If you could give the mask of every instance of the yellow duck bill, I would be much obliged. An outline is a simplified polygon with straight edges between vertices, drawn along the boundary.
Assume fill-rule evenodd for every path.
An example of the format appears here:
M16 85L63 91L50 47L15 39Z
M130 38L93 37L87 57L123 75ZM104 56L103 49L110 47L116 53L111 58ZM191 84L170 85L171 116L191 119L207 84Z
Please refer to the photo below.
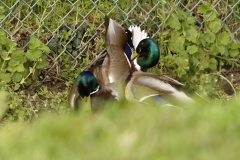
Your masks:
M86 112L92 111L91 110L91 100L90 96L86 96L88 97L84 97L82 98L81 96L82 102L82 110Z
M131 56L131 60L133 60L139 56L139 54L135 51L134 51Z

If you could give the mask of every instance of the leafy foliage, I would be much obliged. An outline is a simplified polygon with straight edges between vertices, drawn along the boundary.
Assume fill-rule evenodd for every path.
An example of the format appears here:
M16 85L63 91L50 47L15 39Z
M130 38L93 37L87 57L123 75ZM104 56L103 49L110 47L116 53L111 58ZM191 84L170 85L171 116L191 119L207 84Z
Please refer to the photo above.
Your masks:
M43 109L47 104L48 107L56 104L61 105L57 100L57 96L60 99L66 99L67 92L61 94L49 91L46 94L46 88L44 93L49 96L45 96L45 101L43 104L41 101L42 86L39 86L38 78L40 71L48 65L47 57L45 53L49 53L50 49L35 37L31 37L29 42L28 49L25 53L23 49L17 48L16 44L7 38L4 32L0 29L0 51L2 54L0 58L0 90L5 90L8 94L7 102L3 102L5 103L1 105L0 116L5 120L31 120L33 116L38 116L38 111L41 107ZM52 100L50 105L46 99L52 99L56 97L56 101ZM31 97L28 92L39 92ZM2 98L6 97L5 92L0 92ZM35 87L35 91L31 91L31 87ZM66 101L60 102L66 105ZM58 110L56 106L53 110ZM6 109L6 104L7 103L8 107ZM1 114L5 113L4 116ZM3 101L1 99L1 104Z
M191 86L192 88L197 89L203 93L209 93L212 97L217 96L218 90L218 82L216 74L210 74L225 71L224 65L229 64L233 67L240 67L236 62L240 57L239 53L240 43L236 40L231 41L231 33L221 30L222 22L218 17L217 11L213 9L211 5L206 2L198 7L197 11L204 23L199 24L199 21L188 12L186 12L179 8L174 9L167 21L160 36L163 36L163 39L170 39L166 41L159 40L163 46L167 51L164 56L162 56L160 64L162 68L168 68L168 73L176 75L187 85ZM211 79L216 79L216 81L209 81L202 77L207 77ZM202 29L198 31L199 25L202 25ZM209 89L214 87L216 90ZM212 90L212 92L208 91Z
M1 29L0 32L0 52L2 53L0 56L1 75L0 78L1 82L9 83L11 82L21 84L23 84L27 82L28 86L31 83L35 76L34 74L36 69L41 69L47 66L48 64L47 58L45 54L41 53L44 52L49 53L50 51L48 47L46 46L36 38L35 37L31 37L29 44L29 48L25 54L23 50L16 47L16 43L13 42L8 39L5 34ZM32 75L32 77L29 76Z

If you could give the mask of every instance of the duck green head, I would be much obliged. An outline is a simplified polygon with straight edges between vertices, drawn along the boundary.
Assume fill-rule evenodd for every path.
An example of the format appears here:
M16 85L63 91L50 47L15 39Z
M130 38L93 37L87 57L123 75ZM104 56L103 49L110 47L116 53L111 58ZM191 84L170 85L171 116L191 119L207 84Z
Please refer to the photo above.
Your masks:
M157 43L152 39L151 38L148 38L141 40L138 45L134 53L132 54L131 59L135 59L136 57L137 63L141 68L141 70L145 71L146 70L154 66L159 62L160 56L160 50Z
M77 85L77 87L79 94L82 98L90 96L90 94L92 94L98 91L99 87L99 83L98 85L97 80L95 76L89 71L84 71L82 72L78 75L76 83Z
M90 95L97 92L99 89L99 85L95 76L89 71L82 71L78 76L76 81L77 89L82 100L82 106L85 111L91 110L91 106Z
M130 52L130 61L134 60L133 61L136 69L139 70L145 71L149 68L153 67L154 66L159 62L160 56L160 50L157 43L152 39L148 37L146 32L139 27L137 26L131 26L125 31L128 39L128 45L130 49L135 51L134 52ZM127 49L125 49L125 54L126 53Z

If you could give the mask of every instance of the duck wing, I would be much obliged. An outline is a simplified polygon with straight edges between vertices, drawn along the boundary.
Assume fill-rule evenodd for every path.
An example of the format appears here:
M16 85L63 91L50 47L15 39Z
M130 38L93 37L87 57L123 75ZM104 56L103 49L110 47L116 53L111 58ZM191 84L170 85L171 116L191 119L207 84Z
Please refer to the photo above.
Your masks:
M124 49L127 44L127 36L125 32L125 28L124 28L120 25L111 19L107 16L105 18L105 24L107 29L106 34L106 39L105 46L106 44L107 53L106 57L104 60L102 67L104 74L109 77L110 83L117 82L125 82L125 81L130 74L130 63L127 58L127 57L124 52Z
M183 92L179 90L183 85L183 84L167 76L144 72L139 71L135 71L132 75L130 80L127 85L125 90L126 98L130 100L139 101L141 102L150 97L155 96L160 96L162 99L171 104L179 106L183 103L190 102L195 102Z
M105 16L105 24L106 30L105 45L107 46L111 44L117 45L121 48L124 49L127 43L127 36L125 32L125 27L124 29L121 25L117 23L113 20L107 16Z

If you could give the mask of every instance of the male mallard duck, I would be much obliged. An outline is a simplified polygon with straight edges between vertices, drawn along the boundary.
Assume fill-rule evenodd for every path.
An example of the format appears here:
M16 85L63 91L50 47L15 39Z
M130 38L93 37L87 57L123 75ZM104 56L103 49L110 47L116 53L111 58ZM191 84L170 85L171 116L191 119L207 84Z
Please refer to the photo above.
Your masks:
M125 95L127 100L141 102L145 102L153 100L155 102L157 99L157 103L164 104L169 103L175 105L180 105L185 102L192 102L194 101L183 92L178 89L183 88L183 84L169 77L163 75L159 75L151 73L143 72L150 68L154 66L159 62L160 56L160 50L156 42L152 39L148 37L145 31L141 31L140 27L135 26L130 26L126 32L128 39L128 45L124 51L128 51L131 47L131 51L127 56L131 63L131 75L129 76L125 91Z
M105 103L107 98L108 99L110 98L118 100L122 99L124 96L124 89L122 86L126 80L130 73L130 62L126 59L126 55L124 53L124 49L127 43L127 36L125 33L125 29L111 19L106 16L105 18L106 34L106 40L105 44L107 52L106 55L98 59L83 72L79 74L78 78L74 83L70 91L69 96L69 104L71 108L78 108L80 104L87 106L85 110L90 110L90 103L93 110L97 110L100 105L101 107L101 102ZM91 103L89 97L91 95Z

